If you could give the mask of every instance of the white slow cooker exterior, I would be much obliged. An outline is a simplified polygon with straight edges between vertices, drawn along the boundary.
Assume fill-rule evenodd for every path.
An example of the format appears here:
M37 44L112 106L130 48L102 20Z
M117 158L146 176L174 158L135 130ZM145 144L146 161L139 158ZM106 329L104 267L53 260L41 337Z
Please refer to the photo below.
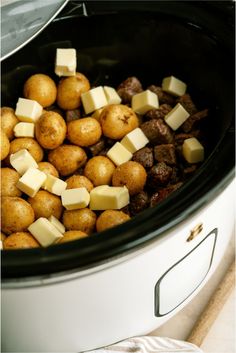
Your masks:
M234 221L234 183L232 182L214 201L205 206L190 218L180 224L167 233L158 237L156 241L133 253L113 260L101 265L82 272L77 272L21 282L3 283L2 294L2 351L7 352L78 352L90 350L122 340L128 337L146 334L161 325L187 304L199 291L210 278L222 258L233 231ZM199 223L203 223L203 231L190 242L186 241L192 229ZM155 304L159 300L162 311L173 309L170 313L159 317L155 316ZM161 277L166 278L160 288L160 297L155 299L155 286ZM177 262L180 266L174 266ZM162 276L167 272L167 276Z

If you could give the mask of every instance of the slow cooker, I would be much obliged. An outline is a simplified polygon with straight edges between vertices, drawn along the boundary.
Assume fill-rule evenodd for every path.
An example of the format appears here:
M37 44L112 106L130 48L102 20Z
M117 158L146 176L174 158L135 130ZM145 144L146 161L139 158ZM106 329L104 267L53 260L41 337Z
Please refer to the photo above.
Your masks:
M230 1L215 2L169 1L156 1L86 2L70 1L53 21L32 41L2 61L2 104L14 107L25 79L33 73L40 72L52 75L56 47L76 47L79 57L78 70L88 76L94 85L108 83L115 87L127 77L135 75L146 85L160 81L164 77L172 74L188 82L190 90L199 107L209 107L211 113L207 128L209 137L207 158L193 177L184 185L155 207L148 209L124 224L84 239L42 249L2 251L2 352L79 352L94 349L133 336L146 334L161 325L187 304L199 291L213 274L222 258L233 231L234 219L234 55L234 3Z

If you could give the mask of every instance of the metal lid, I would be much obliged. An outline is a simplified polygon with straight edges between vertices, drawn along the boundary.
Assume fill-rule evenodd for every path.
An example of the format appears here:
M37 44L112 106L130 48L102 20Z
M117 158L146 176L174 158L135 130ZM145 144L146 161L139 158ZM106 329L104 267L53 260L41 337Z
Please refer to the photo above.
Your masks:
M69 0L2 0L1 3L1 61L17 51L29 42L51 22L63 8Z

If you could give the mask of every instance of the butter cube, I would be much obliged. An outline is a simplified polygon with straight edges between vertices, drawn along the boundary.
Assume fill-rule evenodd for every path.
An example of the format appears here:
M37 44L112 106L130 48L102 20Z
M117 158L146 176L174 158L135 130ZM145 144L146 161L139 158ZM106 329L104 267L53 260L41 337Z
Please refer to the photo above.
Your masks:
M30 167L18 181L17 183L17 187L23 192L29 196L34 197L41 187L46 179L46 174L35 168Z
M19 98L16 107L15 114L20 121L34 123L37 121L42 114L43 110L42 106L37 102L38 101L23 98Z
M104 90L102 86L100 86L90 90L87 92L81 94L81 98L86 115L87 114L88 114L107 105L107 100L105 95Z
M52 193L58 196L61 196L62 192L66 189L67 185L67 183L60 179L56 177L49 174L47 174L46 177L46 179L42 186L43 189Z
M103 86L104 90L108 105L109 104L119 104L121 103L121 99L120 97L114 88L107 86Z
M186 159L188 163L196 163L200 162L204 160L204 148L200 142L194 137L193 137L185 140L184 141L182 148L183 155L185 159Z
M58 229L59 232L63 234L65 233L65 227L55 216L51 215L48 219L53 226Z
M71 48L68 48L64 49L58 48L56 52L55 72L58 76L74 76L76 73L76 64L77 66L76 57L76 50Z
M36 162L32 156L26 149L22 149L15 153L10 155L10 163L15 170L20 174L23 175L30 167L34 168L38 168L38 166Z
M110 149L107 153L107 156L118 166L132 159L132 153L121 144L122 143L116 142Z
M133 96L132 99L131 105L133 110L137 113L141 115L143 115L150 110L158 108L159 106L158 96L153 92L149 90L147 90Z
M187 86L185 83L178 79L173 76L171 76L163 79L162 84L162 90L172 94L173 95L177 96L181 96L185 94L187 87Z
M187 119L190 115L180 103L178 103L165 117L164 119L165 121L174 131L178 129Z
M91 190L90 195L90 209L95 210L117 209L120 209L126 206L129 202L129 194L128 190L126 186L120 187L113 187L106 185L102 185L96 187Z
M40 217L33 223L28 227L29 232L30 232L43 247L46 247L54 243L59 239L63 237L63 235L48 219L41 217Z
M64 190L61 195L62 203L64 207L68 210L71 210L84 208L88 206L90 199L90 195L85 187L80 187L82 188L79 188Z
M23 122L19 122L21 123L16 124L13 130L14 130L14 133L15 137L28 137L33 138L34 136L34 127L35 127L34 123Z
M140 128L136 128L129 133L122 139L120 143L129 151L132 153L134 153L145 146L149 141L143 132Z

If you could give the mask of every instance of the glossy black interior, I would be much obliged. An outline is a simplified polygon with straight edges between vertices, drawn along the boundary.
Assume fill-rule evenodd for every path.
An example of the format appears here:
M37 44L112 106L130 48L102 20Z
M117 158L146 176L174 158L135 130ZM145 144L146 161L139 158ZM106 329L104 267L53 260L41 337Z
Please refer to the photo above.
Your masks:
M164 76L173 75L188 83L189 91L192 95L199 109L210 108L210 122L204 126L208 137L207 156L206 160L194 177L184 186L159 205L144 212L127 223L98 235L75 242L42 249L11 251L4 251L2 255L2 278L40 275L67 270L77 270L125 253L145 244L183 220L220 193L233 177L234 159L234 36L234 3L229 1L219 2L184 2L159 1L153 2L85 2L86 9L77 2L71 1L59 17L42 32L37 38L11 57L2 63L2 104L14 107L19 96L21 96L23 83L32 73L41 72L47 73L57 80L53 73L56 47L72 47L78 49L78 63L77 70L84 73L94 85L106 83L115 87L128 76L136 75L141 81L144 87L151 84L159 84Z

